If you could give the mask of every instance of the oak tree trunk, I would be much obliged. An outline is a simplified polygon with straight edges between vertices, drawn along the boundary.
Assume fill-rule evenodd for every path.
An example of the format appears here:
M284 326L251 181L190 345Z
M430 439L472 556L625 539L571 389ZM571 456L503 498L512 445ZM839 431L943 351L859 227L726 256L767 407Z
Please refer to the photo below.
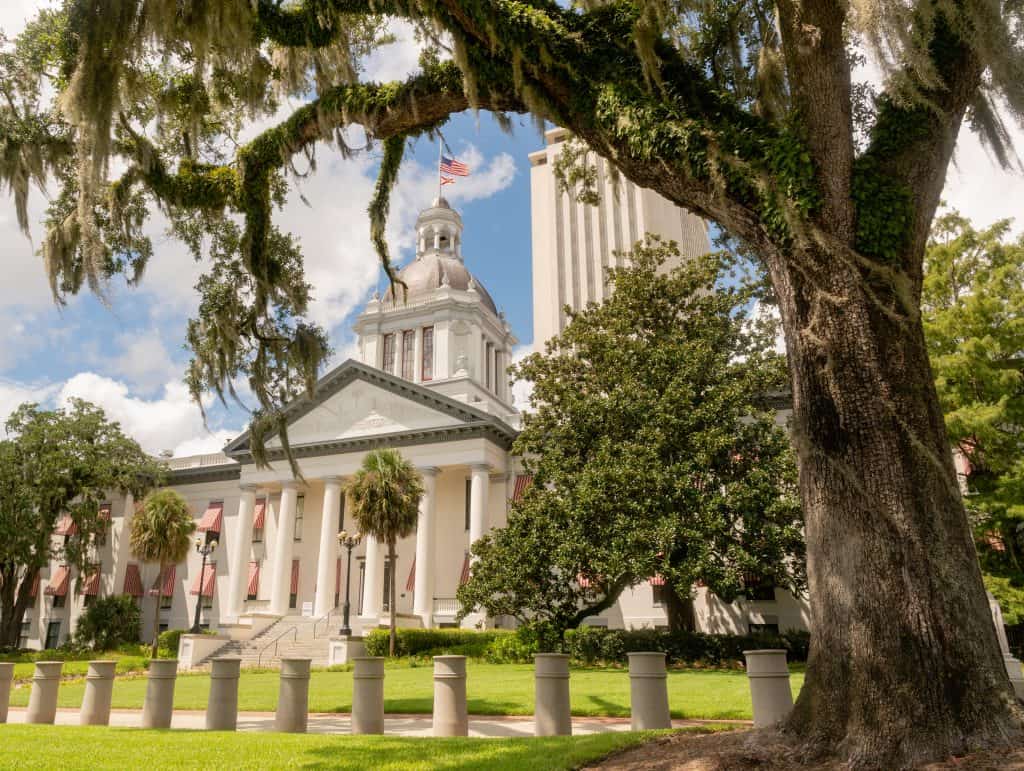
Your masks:
M0 584L0 648L18 648L24 616L31 602L31 588L34 582L36 571L18 581L19 567L12 565L2 570L2 584Z
M809 752L838 753L855 767L898 768L1021 739L1022 717L1004 667L981 578L980 567L959 490L918 313L900 314L902 305L836 255L806 255L792 260L802 271L769 263L785 326L794 401L793 433L799 458L801 495L805 513L812 637L805 683L787 727L801 737Z

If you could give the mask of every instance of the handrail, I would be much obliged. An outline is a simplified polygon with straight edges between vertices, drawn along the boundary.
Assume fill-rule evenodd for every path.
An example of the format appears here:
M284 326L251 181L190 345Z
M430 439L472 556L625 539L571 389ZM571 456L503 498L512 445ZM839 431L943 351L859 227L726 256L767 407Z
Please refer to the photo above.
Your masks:
M313 625L313 638L316 639L318 635L317 634L317 628L321 622L325 622L325 627L329 632L329 621L333 612L334 611L328 611L328 613L315 621Z
M261 667L263 654L272 644L274 647L274 655L276 656L278 652L278 645L279 641L290 633L293 634L295 641L297 641L298 626L293 626L283 632L265 645L259 652L257 662L257 668Z

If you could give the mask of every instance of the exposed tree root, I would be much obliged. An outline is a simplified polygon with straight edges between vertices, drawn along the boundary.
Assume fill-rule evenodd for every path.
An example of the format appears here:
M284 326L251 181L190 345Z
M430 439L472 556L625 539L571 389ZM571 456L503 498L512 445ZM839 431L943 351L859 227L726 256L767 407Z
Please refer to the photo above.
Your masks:
M792 737L773 730L747 730L696 734L691 731L681 732L614 755L589 768L605 771L746 771L847 771L852 767L843 759L823 757L807 762L807 748ZM916 767L922 771L1024 771L1024 741L1012 745L990 749Z

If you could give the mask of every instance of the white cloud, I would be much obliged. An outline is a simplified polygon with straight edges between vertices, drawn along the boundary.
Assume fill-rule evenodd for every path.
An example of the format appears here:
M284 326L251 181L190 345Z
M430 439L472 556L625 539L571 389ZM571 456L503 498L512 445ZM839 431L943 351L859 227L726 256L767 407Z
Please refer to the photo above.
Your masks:
M415 39L414 26L407 21L400 19L388 19L387 31L397 38L394 43L382 47L373 52L364 62L363 80L385 82L396 80L404 80L419 69L418 62L421 46Z
M145 451L156 454L165 449L173 450L175 455L218 451L227 440L241 432L228 429L208 430L204 427L200 410L192 401L183 383L174 382L166 383L161 397L149 400L131 395L125 383L91 372L83 372L74 376L61 387L56 401L63 406L73 397L79 397L102 407L110 419L118 421L126 434L137 440Z
M522 379L516 379L512 385L512 390L513 404L520 412L532 411L530 401L534 388L534 382ZM519 363L534 351L533 343L527 343L516 347L512 353L512 365L520 364Z
M183 365L174 361L165 344L159 329L154 327L124 333L117 338L121 352L117 357L109 361L109 371L116 374L137 390L146 391L162 386L169 381L181 378L184 369Z
M20 405L27 402L46 404L52 399L57 390L57 386L45 383L35 384L30 384L0 379L0 425L5 422L10 414Z

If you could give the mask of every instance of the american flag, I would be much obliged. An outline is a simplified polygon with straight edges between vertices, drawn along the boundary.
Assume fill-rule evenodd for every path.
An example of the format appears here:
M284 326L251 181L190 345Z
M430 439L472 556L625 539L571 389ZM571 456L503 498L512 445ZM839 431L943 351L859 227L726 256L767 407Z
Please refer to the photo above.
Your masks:
M444 156L441 157L440 170L441 174L446 174L454 176L468 176L470 172L470 168L465 164L455 159Z

